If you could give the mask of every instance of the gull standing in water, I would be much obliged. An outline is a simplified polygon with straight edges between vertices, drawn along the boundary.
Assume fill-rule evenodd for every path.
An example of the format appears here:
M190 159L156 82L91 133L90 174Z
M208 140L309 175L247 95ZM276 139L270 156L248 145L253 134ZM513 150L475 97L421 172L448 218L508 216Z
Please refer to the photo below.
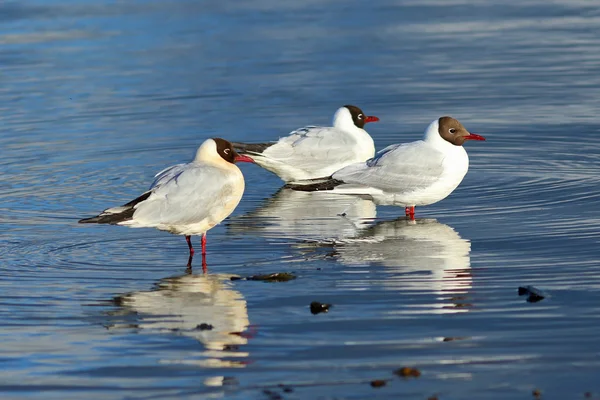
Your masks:
M107 209L97 216L80 220L80 223L112 224L138 228L150 227L185 236L189 247L189 256L188 267L190 267L194 252L190 235L203 235L201 240L203 268L205 268L206 240L206 232L229 216L241 200L245 186L243 175L234 162L253 162L250 158L236 152L230 142L219 138L205 140L198 149L194 160L190 163L174 165L158 173L150 189L135 199L121 206Z
M295 183L287 186L297 190L312 191L329 190L333 193L371 196L377 204L403 206L407 217L414 220L415 206L433 204L447 197L462 181L468 170L469 160L467 153L462 145L468 140L486 140L483 136L471 133L457 120L447 115L433 121L426 130L422 140L404 144L394 144L378 152L376 156L366 161L349 165L324 178Z
M234 147L242 154L248 155L255 163L277 175L286 182L293 182L299 180L318 178L329 175L343 167L352 163L364 161L374 156L375 150L373 139L364 129L366 123L379 121L378 117L365 115L361 109L352 105L347 105L338 109L334 115L332 127L308 126L296 130L275 142L253 144L239 143L233 143Z

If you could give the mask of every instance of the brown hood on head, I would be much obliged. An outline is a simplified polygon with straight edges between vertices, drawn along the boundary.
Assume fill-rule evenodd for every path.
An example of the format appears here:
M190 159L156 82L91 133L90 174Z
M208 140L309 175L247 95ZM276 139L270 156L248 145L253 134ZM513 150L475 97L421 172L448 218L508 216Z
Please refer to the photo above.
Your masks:
M365 124L371 122L375 122L379 121L379 118L374 116L368 116L364 114L362 110L358 107L350 105L343 106L349 110L353 120L355 126L359 128L363 129Z
M484 137L479 135L470 133L459 121L453 118L448 116L443 117L439 118L438 123L439 126L438 131L439 135L445 140L454 145L458 146L462 146L466 140L485 140Z
M230 142L224 139L220 138L213 138L216 144L217 148L217 153L226 161L233 164L236 162L253 162L253 160L247 156L238 154L235 150Z

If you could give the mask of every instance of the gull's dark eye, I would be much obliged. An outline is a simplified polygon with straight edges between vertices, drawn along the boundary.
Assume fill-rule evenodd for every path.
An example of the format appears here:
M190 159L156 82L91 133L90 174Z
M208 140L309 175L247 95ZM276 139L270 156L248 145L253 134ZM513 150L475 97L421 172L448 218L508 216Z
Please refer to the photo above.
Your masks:
M454 128L450 128L449 131L449 133L454 134L456 131L456 129Z
M226 154L230 154L230 149L225 149L224 152Z
M359 119L363 119L364 115L363 117L363 114L360 114L356 117Z

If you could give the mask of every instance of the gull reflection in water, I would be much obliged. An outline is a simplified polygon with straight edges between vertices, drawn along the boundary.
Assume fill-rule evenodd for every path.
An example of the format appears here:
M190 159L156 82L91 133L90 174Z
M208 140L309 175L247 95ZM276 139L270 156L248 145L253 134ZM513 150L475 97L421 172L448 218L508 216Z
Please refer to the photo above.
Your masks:
M418 219L412 222L403 217L393 221L380 222L364 230L353 240L348 240L336 247L336 255L339 262L346 265L379 265L396 274L380 283L385 288L434 294L435 302L431 304L423 304L421 312L445 313L450 312L463 312L471 308L466 295L472 286L472 279L470 263L470 242L462 238L453 228L434 219Z
M230 219L228 226L229 231L233 233L241 233L254 232L264 237L275 238L289 238L320 242L329 242L355 236L363 229L371 224L376 215L376 205L372 200L355 196L345 196L322 192L303 192L282 188L257 209L240 217Z
M247 344L250 335L246 332L249 324L247 305L241 293L233 289L233 284L230 279L231 275L223 274L187 275L161 279L152 290L128 293L114 299L114 303L121 307L119 314L134 315L136 321L132 327L150 332L173 333L191 337L202 343L204 347L203 351L186 353L186 359L162 360L163 363L191 364L206 367L243 367L248 363L242 360L248 357L248 353L240 350L240 346ZM215 377L204 381L206 385L214 386L223 384L224 377Z

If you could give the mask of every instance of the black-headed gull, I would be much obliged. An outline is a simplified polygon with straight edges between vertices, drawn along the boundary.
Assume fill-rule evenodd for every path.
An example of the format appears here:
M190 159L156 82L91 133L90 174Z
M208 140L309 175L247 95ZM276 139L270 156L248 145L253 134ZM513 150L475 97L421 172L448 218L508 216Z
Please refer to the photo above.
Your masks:
M466 140L486 140L482 136L468 132L459 121L447 115L433 121L426 130L422 140L405 144L397 144L389 146L378 152L376 156L364 162L352 164L341 169L326 178L288 185L293 189L309 191L330 190L334 193L367 195L372 197L377 204L405 206L406 215L413 219L415 206L432 204L445 198L459 185L468 171L469 161L468 155L462 145Z
M361 109L352 105L345 105L337 110L334 115L332 127L309 126L295 130L287 136L281 138L276 142L252 144L240 143L233 143L234 147L242 154L246 154L254 160L256 164L274 173L286 182L293 182L299 180L318 178L329 175L343 167L350 164L364 161L374 156L375 150L373 139L364 129L365 123L380 121L378 117L365 115Z
M236 152L230 142L219 138L205 140L198 149L194 160L190 163L174 165L158 173L149 190L133 200L121 206L107 209L97 216L80 220L80 223L112 224L138 228L149 227L185 236L189 247L190 255L188 266L190 266L194 251L191 241L191 235L202 235L201 243L204 267L206 250L206 232L229 216L241 200L245 186L243 174L234 163L238 161L253 162L249 158Z

